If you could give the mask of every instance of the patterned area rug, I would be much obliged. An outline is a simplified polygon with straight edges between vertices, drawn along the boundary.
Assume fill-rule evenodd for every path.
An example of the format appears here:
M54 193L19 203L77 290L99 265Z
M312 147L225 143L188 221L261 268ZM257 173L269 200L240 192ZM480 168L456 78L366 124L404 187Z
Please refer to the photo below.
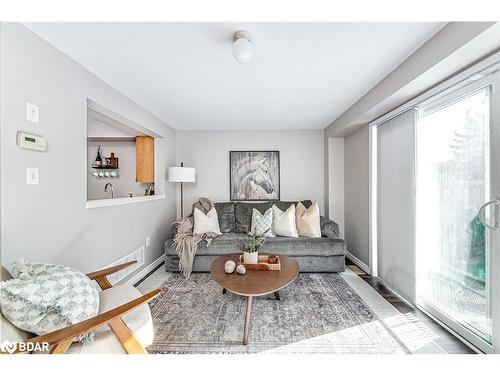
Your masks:
M387 319L381 319L340 274L300 274L292 284L280 291L281 301L276 301L273 295L254 298L248 346L241 345L246 302L244 298L230 293L223 295L221 287L213 281L208 273L195 273L188 280L175 273L162 285L162 294L150 303L155 329L155 341L146 349L151 353L254 353L258 352L398 354L416 352L415 345L411 345L391 327L391 320L395 327L403 328L403 335L425 339L416 327L405 326L410 322L402 321L403 315L398 313L386 302L392 309L379 310L392 313ZM441 352L431 344L431 349L423 352ZM360 279L352 273L352 277ZM419 344L417 349L424 345Z

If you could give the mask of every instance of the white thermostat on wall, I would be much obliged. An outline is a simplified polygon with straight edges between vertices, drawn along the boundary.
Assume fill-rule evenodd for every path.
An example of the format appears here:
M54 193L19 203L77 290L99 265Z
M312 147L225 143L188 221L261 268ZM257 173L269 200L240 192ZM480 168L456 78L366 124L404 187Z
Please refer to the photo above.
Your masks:
M44 137L31 134L22 132L17 132L17 145L21 148L33 150L38 151L45 151L47 146L47 142Z

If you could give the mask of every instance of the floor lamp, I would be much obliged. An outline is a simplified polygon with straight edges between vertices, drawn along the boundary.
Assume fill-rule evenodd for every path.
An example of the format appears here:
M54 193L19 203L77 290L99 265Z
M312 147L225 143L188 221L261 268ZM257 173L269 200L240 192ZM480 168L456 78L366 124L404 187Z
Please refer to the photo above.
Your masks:
M187 167L183 167L184 162L181 162L181 167L169 167L168 173L169 175L169 182L176 182L180 183L181 191L181 202L180 204L181 218L183 218L183 183L188 182L195 182L195 168Z

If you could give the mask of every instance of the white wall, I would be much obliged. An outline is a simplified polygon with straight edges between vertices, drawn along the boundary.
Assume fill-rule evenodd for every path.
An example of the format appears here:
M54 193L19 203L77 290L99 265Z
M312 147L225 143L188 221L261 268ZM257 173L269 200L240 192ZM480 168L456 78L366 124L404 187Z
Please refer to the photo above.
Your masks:
M184 161L184 166L191 166L196 168L196 183L190 184L184 184L184 212L188 211L192 203L199 197L204 196L216 201L229 201L229 151L262 150L280 150L281 194L281 200L297 200L310 199L318 202L320 209L324 214L324 145L323 130L289 131L262 131L183 131L177 132L177 162Z
M330 137L337 136L344 136L386 113L420 94L466 66L487 55L500 47L500 40L498 36L498 23L492 22L450 22L418 49L408 58L362 97L325 129L325 134Z
M99 268L144 245L146 236L151 236L151 246L146 249L146 263L150 263L163 253L163 246L169 232L170 224L175 218L176 205L174 191L169 183L166 188L167 199L120 206L86 209L87 145L87 98L92 100L164 137L156 142L156 171L164 181L166 167L175 163L175 132L167 125L20 24L2 23L0 36L2 48L1 63L2 78L0 88L2 94L1 129L1 233L1 264L6 265L22 255L28 260L66 264L86 272ZM48 139L48 149L44 153L20 149L16 145L16 133L20 130L40 134ZM40 106L40 124L35 124L25 121L25 105L26 101ZM40 185L26 186L26 167L40 167Z
M328 213L329 218L334 221L339 225L339 234L341 238L345 238L345 196L344 191L345 187L344 178L344 137L334 137L328 139L328 154L329 162L328 179L329 183L328 200L328 204L329 208Z
M369 266L369 134L368 127L366 124L363 128L345 137L344 147L345 151L344 157L345 185L345 237L348 252L365 264Z

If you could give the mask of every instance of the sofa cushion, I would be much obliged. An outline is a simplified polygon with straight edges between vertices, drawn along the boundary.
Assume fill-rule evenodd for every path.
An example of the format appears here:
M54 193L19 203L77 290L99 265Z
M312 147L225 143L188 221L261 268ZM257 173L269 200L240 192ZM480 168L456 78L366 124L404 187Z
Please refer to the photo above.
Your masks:
M267 210L263 216L257 209L253 209L251 225L251 230L248 235L256 236L275 237L272 229L273 219L273 210L271 209Z
M220 230L219 225L218 217L216 209L213 207L210 211L205 214L202 211L195 207L193 213L193 219L194 223L193 228L193 234L208 234L213 233L217 235L221 234Z
M296 222L297 230L299 235L312 238L317 238L321 237L320 216L319 205L315 201L307 210L305 207L300 201L296 207Z
M237 233L248 233L251 229L251 222L253 209L258 210L262 215L272 206L272 202L235 202L235 220L236 224L234 232Z
M227 233L235 230L236 225L235 216L235 207L234 202L221 202L219 203L215 203L215 206L218 216L220 231L223 233Z
M345 255L345 244L343 240L339 238L331 238L327 237L317 238L300 237L296 238L288 237L276 237L272 238L267 238L263 246L259 251L260 253L279 254L294 256L332 256ZM248 238L248 235L240 233L233 233L229 234L224 234L213 239L209 247L205 241L200 242L195 256L212 255L221 255L239 252L237 243L237 239ZM175 255L175 248L172 246L166 246L166 255Z
M280 210L285 211L289 208L291 204L296 204L299 202L287 201L268 201L266 202L235 202L234 206L235 214L235 227L234 232L239 233L247 233L251 230L251 225L252 213L254 208L258 210L263 215L273 204L277 206ZM306 209L312 204L312 200L304 200L302 202Z
M273 232L278 236L293 237L297 237L299 236L297 231L296 224L295 205L293 203L284 211L275 206L274 204L272 208L273 212L273 220L272 224Z
M280 209L280 210L285 211L289 208L291 204L297 205L298 203L298 201L277 201L272 203ZM300 202L304 205L306 209L310 207L312 203L312 201L310 200L305 200Z

